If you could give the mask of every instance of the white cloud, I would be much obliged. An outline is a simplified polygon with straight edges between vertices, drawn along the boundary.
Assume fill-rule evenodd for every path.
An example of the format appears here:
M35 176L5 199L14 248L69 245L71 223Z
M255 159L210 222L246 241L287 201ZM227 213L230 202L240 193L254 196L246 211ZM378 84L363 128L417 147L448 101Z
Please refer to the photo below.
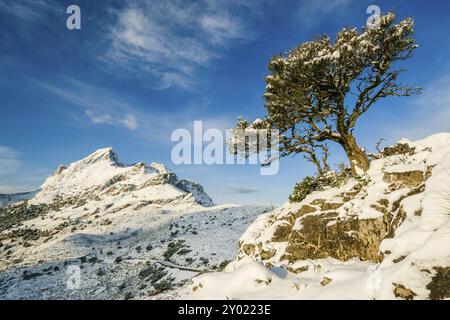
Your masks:
M205 15L201 20L201 25L204 30L211 36L214 42L219 43L223 43L231 39L236 38L243 37L242 32L243 28L241 24L237 21L233 20L228 14L214 14L210 15Z
M136 130L139 126L138 122L136 118L133 114L118 115L114 115L107 113L106 114L100 113L90 110L85 110L84 115L94 124L99 124L118 125L122 126L130 130Z
M227 3L220 1L203 0L195 3L178 0L156 1L148 1L140 0L132 3L116 13L117 23L111 27L109 36L111 44L105 55L100 58L116 71L119 65L124 71L135 75L139 73L150 75L159 81L157 87L163 89L173 86L185 88L190 88L196 84L195 77L195 72L199 68L208 66L212 60L221 57L220 51L233 40L248 38L248 33L244 24L231 10L237 6L243 6L238 2Z
M20 161L18 159L18 152L6 146L0 146L0 176L4 176L13 174L16 172L20 165Z
M113 124L114 122L114 118L109 114L97 114L90 110L85 110L85 115L89 118L92 123L97 124Z
M121 121L125 127L126 127L130 130L136 130L138 127L138 123L136 117L133 115L129 114L125 116Z

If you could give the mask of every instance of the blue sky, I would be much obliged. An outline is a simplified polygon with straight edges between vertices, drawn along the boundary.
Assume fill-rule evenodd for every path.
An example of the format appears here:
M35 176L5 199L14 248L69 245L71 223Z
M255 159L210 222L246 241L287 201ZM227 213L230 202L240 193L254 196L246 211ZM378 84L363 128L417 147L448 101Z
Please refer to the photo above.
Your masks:
M223 129L232 125L239 114L247 118L263 117L263 96L267 63L273 55L284 52L316 35L325 33L332 36L344 26L363 26L369 15L365 12L369 4L377 4L384 12L394 8L399 18L410 16L416 20L416 36L420 47L413 58L405 64L408 71L402 78L405 83L423 86L424 94L416 97L387 99L379 103L360 120L356 132L359 143L373 150L376 141L382 136L392 143L404 136L414 140L439 131L450 131L450 20L446 18L450 7L449 1L434 1L284 0L113 1L0 0L0 193L37 188L60 163L73 162L101 147L112 146L123 162L154 161L164 163L183 177L199 181L217 202L281 204L285 201L294 184L304 176L313 172L313 168L300 157L281 160L279 173L274 176L260 176L258 166L207 165L173 165L169 156L174 143L170 141L170 133L177 128L191 128L194 120L203 120L206 127ZM70 31L66 27L66 7L75 3L81 8L82 29ZM342 150L333 146L333 163L343 161Z

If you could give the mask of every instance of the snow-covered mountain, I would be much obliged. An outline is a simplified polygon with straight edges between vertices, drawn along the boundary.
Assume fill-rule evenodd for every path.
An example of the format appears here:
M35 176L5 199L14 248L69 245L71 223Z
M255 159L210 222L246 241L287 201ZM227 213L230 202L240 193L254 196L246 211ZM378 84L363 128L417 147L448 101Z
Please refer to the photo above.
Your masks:
M227 205L215 206L200 184L192 181L180 179L163 165L138 163L133 165L122 164L111 148L99 150L81 160L66 166L60 166L28 201L10 195L10 201L15 203L0 207L0 299L29 298L33 299L54 298L87 298L110 299L139 298L143 299L160 297L185 284L192 277L207 270L221 270L237 253L237 239L257 216L269 210L263 206L243 206ZM71 272L78 272L80 282L74 288L69 284Z
M97 151L83 159L68 166L61 165L52 176L47 179L41 187L39 193L29 202L33 204L48 203L58 198L63 198L84 203L91 201L106 202L110 199L114 199L114 207L123 206L144 206L154 202L167 203L191 203L195 202L205 206L212 206L213 202L198 183L180 179L163 165L155 163L148 165L142 162L132 165L125 165L120 162L117 155L113 152L112 148L104 148Z
M313 192L300 203L288 203L282 207L259 217L247 230L239 240L239 253L235 261L229 264L224 272L201 275L193 279L193 284L181 296L193 299L417 299L450 299L450 133L441 133L413 143L405 139L395 146L386 149L372 161L367 176L357 180L352 178L342 187Z

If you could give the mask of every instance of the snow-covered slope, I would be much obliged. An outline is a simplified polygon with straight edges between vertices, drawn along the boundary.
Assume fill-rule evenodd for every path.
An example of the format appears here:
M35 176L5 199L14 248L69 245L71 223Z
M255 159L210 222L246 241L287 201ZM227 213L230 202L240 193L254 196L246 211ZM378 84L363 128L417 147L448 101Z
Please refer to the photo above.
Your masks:
M372 163L367 175L362 179L348 181L342 188L330 188L312 193L300 203L288 203L282 207L259 217L247 230L239 241L240 248L238 256L223 272L202 275L193 279L193 284L180 296L198 299L253 299L257 298L276 299L450 299L450 133L440 133L414 143L405 139L396 146L389 148Z
M43 298L64 299L70 298L109 299L126 299L131 298L150 299L173 295L172 291L187 284L190 278L207 270L220 270L238 253L237 240L253 220L269 209L262 206L242 206L228 205L214 206L210 198L198 183L180 179L162 165L138 163L130 166L122 164L112 150L108 148L99 150L85 158L67 166L60 166L52 176L48 178L31 200L0 207L0 299Z

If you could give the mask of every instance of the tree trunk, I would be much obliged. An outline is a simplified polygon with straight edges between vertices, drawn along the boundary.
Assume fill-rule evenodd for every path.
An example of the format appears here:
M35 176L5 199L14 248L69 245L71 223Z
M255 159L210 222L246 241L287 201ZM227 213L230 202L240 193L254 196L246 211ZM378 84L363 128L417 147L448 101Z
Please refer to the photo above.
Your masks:
M351 134L342 135L342 140L341 144L345 151L350 163L352 175L355 176L360 175L361 171L366 172L369 168L369 162L368 158L366 154L358 145L353 135Z

